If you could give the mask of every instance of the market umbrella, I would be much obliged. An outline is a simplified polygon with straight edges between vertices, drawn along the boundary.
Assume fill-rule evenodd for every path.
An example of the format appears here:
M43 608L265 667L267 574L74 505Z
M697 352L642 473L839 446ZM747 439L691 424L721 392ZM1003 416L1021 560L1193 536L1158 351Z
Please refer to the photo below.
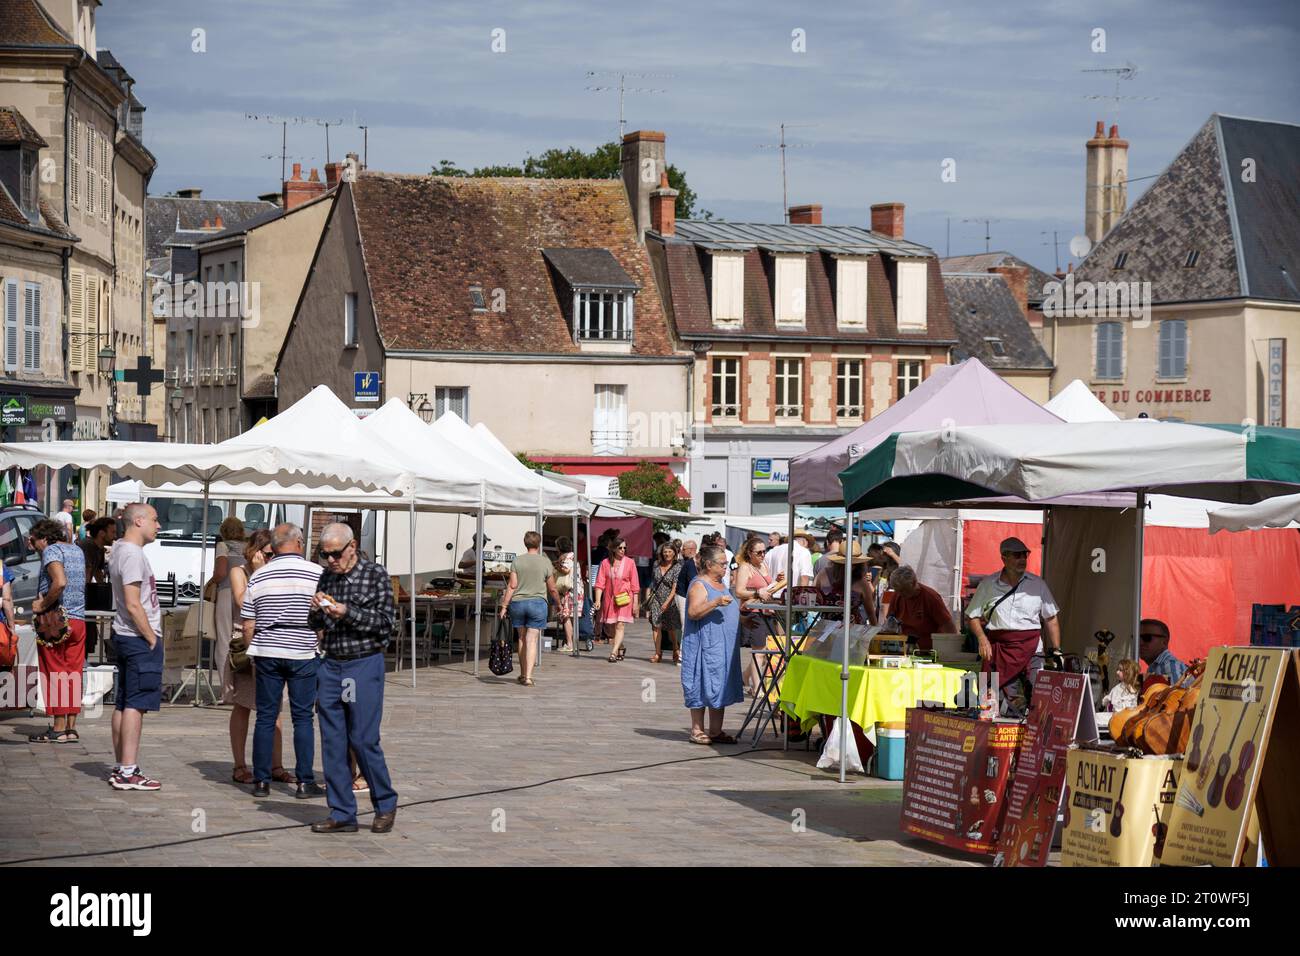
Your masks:
M989 425L895 434L839 474L847 507L854 509L904 506L1011 495L1031 502L1081 494L1119 492L1157 493L1237 503L1253 503L1300 490L1300 430L1226 425L1201 425L1134 420L1053 425Z

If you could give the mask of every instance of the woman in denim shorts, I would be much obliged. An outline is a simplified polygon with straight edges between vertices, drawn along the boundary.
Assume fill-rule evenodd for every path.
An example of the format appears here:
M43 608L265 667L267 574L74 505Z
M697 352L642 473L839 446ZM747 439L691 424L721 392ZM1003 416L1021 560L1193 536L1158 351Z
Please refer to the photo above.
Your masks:
M555 583L555 572L551 561L541 553L542 536L534 530L524 535L525 553L517 557L512 568L508 585L499 608L499 616L504 618L508 612L518 638L521 675L517 678L520 684L530 687L534 684L532 674L538 659L538 647L540 635L547 625L550 600L560 603Z

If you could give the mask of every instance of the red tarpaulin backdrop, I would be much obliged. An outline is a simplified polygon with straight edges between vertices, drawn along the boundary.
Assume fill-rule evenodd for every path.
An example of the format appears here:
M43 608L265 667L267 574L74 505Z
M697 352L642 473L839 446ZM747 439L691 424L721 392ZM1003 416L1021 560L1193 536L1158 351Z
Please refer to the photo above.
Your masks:
M1211 646L1249 644L1251 604L1300 604L1300 532L1290 528L1211 534L1207 529L1148 526L1145 530L1143 616L1163 619L1171 627L1171 651L1183 661L1205 656ZM1001 567L998 544L1009 535L1019 537L1032 549L1028 570L1040 574L1041 524L965 521L963 576L988 573Z

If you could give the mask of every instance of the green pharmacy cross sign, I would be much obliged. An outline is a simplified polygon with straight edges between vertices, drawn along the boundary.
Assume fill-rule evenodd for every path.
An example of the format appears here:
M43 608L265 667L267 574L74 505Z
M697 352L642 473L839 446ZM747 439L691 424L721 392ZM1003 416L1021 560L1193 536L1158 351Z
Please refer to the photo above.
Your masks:
M152 369L151 356L142 356L138 358L136 368L117 372L117 377L121 380L136 385L137 395L147 397L150 393L153 385L162 383L165 379L164 371Z

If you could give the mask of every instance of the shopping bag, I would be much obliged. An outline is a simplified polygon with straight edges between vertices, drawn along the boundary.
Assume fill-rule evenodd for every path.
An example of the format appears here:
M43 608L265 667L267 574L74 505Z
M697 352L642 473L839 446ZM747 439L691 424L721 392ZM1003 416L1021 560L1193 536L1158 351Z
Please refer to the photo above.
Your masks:
M496 627L490 649L489 660L489 671L497 676L503 676L512 672L513 666L511 643L511 629L508 621L504 618L499 618Z
M836 717L816 765L819 769L838 769L841 751L840 738L842 731L842 720ZM850 731L846 751L846 771L865 774L865 771L854 736Z

